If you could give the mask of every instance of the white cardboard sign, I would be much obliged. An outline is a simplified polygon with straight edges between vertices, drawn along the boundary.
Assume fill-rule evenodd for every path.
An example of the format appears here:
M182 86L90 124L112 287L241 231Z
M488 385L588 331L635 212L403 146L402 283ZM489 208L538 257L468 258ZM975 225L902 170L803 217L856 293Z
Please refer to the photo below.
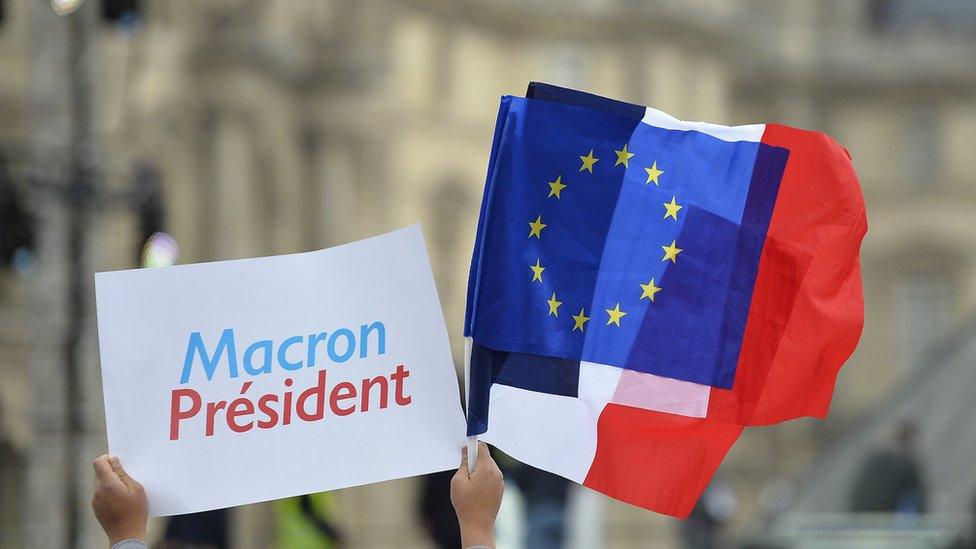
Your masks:
M416 225L381 236L320 251L270 257L96 274L97 316L109 450L120 457L128 472L147 488L152 517L188 513L329 490L456 468L465 428L449 342L420 228Z

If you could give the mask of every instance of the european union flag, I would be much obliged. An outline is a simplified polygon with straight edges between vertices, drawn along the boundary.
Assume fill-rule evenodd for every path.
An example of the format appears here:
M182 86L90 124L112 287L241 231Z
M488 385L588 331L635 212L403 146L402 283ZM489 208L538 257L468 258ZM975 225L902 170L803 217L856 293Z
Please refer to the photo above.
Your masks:
M469 279L465 334L468 344L468 433L497 446L514 458L637 506L685 518L745 425L767 425L802 416L825 417L838 371L856 346L863 323L863 301L858 253L867 226L863 197L848 152L827 135L776 124L734 126L682 121L656 110L544 84L531 84L526 98L503 97L498 116Z
M530 98L503 96L498 116L470 277L465 331L478 345L496 351L608 365L723 388L732 386L762 248L789 151L734 133L726 135L668 127L663 113L570 90L536 85ZM537 377L530 369L507 369L507 375ZM532 385L532 379L514 380L516 386Z

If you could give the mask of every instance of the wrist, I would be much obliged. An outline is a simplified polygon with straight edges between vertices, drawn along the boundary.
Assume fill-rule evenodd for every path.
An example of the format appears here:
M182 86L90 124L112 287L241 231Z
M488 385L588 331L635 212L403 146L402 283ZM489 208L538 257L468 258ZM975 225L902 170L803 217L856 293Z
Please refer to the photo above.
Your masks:
M490 524L489 526L470 526L461 528L461 543L463 548L482 546L493 548L495 547L493 528Z
M110 546L114 545L122 541L133 539L145 542L147 538L147 532L144 526L140 528L135 527L120 529L108 534Z

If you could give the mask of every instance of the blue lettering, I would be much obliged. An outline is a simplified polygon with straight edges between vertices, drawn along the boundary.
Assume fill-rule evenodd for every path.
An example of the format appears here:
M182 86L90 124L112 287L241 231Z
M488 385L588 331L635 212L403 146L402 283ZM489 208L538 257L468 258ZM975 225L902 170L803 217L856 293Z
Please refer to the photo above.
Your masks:
M212 379L218 363L226 350L228 358L228 369L230 378L238 378L236 350L233 329L228 328L223 330L212 358L207 351L200 332L194 332L190 334L181 377L181 385L189 382L194 356L199 355L208 381Z
M359 358L367 358L370 351L370 335L376 333L373 349L378 355L386 354L386 328L382 321L360 325L358 345L355 332L347 328L341 328L329 333L324 331L305 335L295 335L285 338L277 348L274 340L264 339L252 343L244 350L242 363L245 373L254 376L271 373L275 357L282 370L293 371L315 366L319 344L324 345L330 362L337 364L349 361L355 354L359 345ZM200 332L192 332L189 336L180 383L185 384L189 382L194 363L198 357L208 381L212 381L219 365L226 359L229 379L239 377L237 350L234 329L228 328L223 330L211 354ZM301 349L301 345L307 342L306 349ZM299 350L291 351L297 345Z
M327 348L330 359L336 363L342 363L350 359L355 350L355 335L350 329L342 328L333 332L329 339ZM336 342L340 335L346 337L346 349L341 355L336 352Z
M316 349L317 343L326 341L327 332L321 332L317 334L309 334L308 339L307 364L308 367L312 367L315 365Z
M369 325L361 325L360 350L360 358L366 358L368 354L368 340L369 334L373 331L377 331L378 335L377 349L379 355L385 354L385 327L383 323L379 321L376 321Z
M287 356L287 350L291 345L303 342L303 336L297 335L288 338L284 340L278 350L277 358L280 365L286 370L300 370L303 366L302 361L292 362L288 361Z
M243 363L245 371L252 375L259 375L265 373L271 373L272 369L272 350L273 342L270 340L261 340L252 344L245 350L243 358ZM253 356L259 349L263 349L263 365L259 368L254 368L253 363Z

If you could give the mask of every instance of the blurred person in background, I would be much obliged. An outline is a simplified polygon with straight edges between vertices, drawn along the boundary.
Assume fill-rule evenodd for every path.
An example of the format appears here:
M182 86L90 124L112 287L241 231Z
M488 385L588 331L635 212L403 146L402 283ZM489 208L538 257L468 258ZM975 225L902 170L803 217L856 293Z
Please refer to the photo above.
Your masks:
M7 162L4 152L0 150L0 266L9 266L20 273L26 270L30 250L34 248L34 239L33 220L27 209L24 197L8 173Z
M515 473L513 479L523 495L525 519L525 535L524 546L533 549L562 549L566 535L567 511L567 504L569 489L569 481L562 477L527 465L522 465Z
M422 479L422 484L418 502L419 520L436 547L440 549L456 549L461 543L460 533L454 509L450 502L450 496L451 482L455 472L449 471L425 475Z
M722 541L723 529L738 509L738 501L732 489L726 484L718 480L713 480L705 490L689 516L680 523L680 530L683 541L683 546L689 549L713 549L726 546Z
M333 516L335 506L332 495L328 493L317 493L279 500L275 504L278 533L278 549L332 549L342 547L344 538L339 528L335 525Z
M159 547L163 548L188 546L211 549L227 549L229 545L228 527L229 509L218 509L209 511L173 516L168 520L163 540Z
M876 451L867 458L856 478L850 497L850 511L857 513L896 513L919 514L926 512L926 493L921 466L915 454L915 442L917 435L917 427L913 422L905 420L898 426L893 445Z
M567 504L569 489L569 481L557 475L521 463L506 455L502 454L499 458L506 477L512 479L522 496L524 504L524 520L525 524L523 546L532 549L559 549L564 546L566 531Z

